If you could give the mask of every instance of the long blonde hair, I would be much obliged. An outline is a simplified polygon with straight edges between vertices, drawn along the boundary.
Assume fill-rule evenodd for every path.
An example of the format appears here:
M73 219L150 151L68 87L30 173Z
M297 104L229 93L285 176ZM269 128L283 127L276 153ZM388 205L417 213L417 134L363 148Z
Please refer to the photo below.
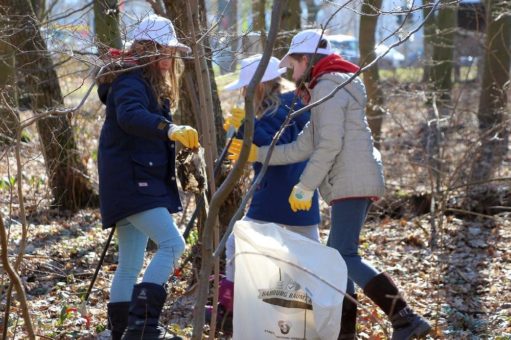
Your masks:
M176 108L179 100L180 78L184 70L184 64L180 58L171 58L172 66L168 72L162 73L158 66L158 62L162 57L162 53L163 47L152 41L142 40L140 41L134 41L130 48L129 53L138 59L138 64L144 65L143 70L144 76L151 86L161 106L165 99L170 99L171 108Z
M275 79L261 83L259 83L256 87L254 95L254 110L256 118L260 118L266 113L270 114L276 111L280 104L280 98L281 90L280 77Z

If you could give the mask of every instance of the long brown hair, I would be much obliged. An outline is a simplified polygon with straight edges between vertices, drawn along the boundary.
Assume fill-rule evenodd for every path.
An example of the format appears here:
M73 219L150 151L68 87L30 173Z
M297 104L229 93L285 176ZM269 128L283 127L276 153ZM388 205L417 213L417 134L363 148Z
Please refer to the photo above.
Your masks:
M138 59L138 64L143 65L142 70L144 76L151 86L158 99L160 106L165 99L170 99L171 108L176 108L179 100L180 78L184 70L184 63L177 57L177 52L172 52L176 56L171 59L172 66L168 72L162 73L158 66L158 61L162 59L162 56L167 54L162 53L165 48L152 41L143 40L139 41L134 41L130 48L129 53Z
M259 83L256 87L254 95L254 110L256 118L261 118L264 113L267 112L271 113L275 112L280 104L280 98L279 98L281 91L280 77L275 79L261 83Z

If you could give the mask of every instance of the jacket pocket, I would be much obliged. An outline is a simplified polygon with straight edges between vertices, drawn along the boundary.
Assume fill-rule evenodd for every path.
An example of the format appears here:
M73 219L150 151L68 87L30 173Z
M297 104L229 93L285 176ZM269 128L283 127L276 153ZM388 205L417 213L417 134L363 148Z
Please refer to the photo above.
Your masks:
M158 179L163 181L166 177L168 172L168 160L166 155L156 154L133 154L132 157L134 173L134 179L139 180Z
M134 176L134 181L138 192L145 195L156 196L161 196L166 194L167 192L166 180L168 172L168 158L163 154L133 154L132 156Z

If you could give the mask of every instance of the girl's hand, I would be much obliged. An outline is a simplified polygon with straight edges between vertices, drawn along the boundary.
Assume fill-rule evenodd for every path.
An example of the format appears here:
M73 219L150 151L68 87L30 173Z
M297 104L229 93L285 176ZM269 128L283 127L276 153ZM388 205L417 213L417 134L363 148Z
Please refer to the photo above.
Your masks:
M310 210L312 203L312 198L314 194L314 191L311 191L305 188L299 183L294 186L294 187L289 197L289 201L292 212L296 212L300 210L306 211Z
M228 157L231 161L235 161L239 159L239 155L240 155L243 142L243 140L234 138L228 150L229 154ZM248 159L248 162L254 162L257 160L258 148L256 145L252 144L251 147Z
M225 131L228 131L231 126L232 126L237 130L238 130L242 123L245 117L245 111L242 109L238 107L233 107L235 108L232 108L230 113L226 118L223 127Z
M170 140L179 142L185 147L193 149L197 149L200 145L198 139L198 135L197 130L189 126L185 125L172 125L168 132L168 136Z

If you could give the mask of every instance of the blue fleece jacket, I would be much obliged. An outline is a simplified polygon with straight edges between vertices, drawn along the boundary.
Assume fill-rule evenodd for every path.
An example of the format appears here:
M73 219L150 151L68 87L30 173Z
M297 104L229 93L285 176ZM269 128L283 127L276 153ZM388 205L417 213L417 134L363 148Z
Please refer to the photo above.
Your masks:
M264 177L255 192L248 211L246 215L253 219L295 226L308 226L320 223L318 196L316 191L313 197L311 209L307 211L292 212L288 200L293 187L299 182L300 176L307 162L303 162L279 166L269 166ZM270 145L274 135L280 128L286 118L294 98L297 103L292 107L295 111L303 106L292 91L280 96L281 104L275 112L267 112L255 122L253 143L258 146ZM293 119L285 129L277 144L286 144L295 141L298 135L310 119L310 112L308 111ZM262 163L254 163L253 168L256 176L260 173ZM238 133L239 138L243 138L243 126Z

